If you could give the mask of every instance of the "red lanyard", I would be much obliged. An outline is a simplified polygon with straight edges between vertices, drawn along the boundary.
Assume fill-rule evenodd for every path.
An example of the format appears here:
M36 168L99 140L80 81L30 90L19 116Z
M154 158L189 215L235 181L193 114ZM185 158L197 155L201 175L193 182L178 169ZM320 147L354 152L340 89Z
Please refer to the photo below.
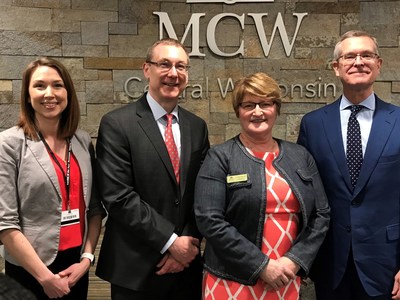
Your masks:
M68 149L66 165L67 170L65 174L63 167L62 169L61 164L48 144L43 137L43 136L40 131L38 134L41 140L54 161L55 161L57 165L61 171L63 175L64 180L66 189L66 195L67 207L69 212L71 211L70 204L70 162L72 150L72 144L69 138L66 139L68 145Z

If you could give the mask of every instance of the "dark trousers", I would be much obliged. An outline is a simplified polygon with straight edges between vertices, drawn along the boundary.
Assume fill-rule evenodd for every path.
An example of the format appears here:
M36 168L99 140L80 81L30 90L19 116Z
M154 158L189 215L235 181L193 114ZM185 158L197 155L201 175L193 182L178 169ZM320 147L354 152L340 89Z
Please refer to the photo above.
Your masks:
M331 282L328 283L315 281L315 286L316 296L317 300L387 300L391 299L391 295L374 296L369 296L366 292L361 282L359 277L355 266L352 251L349 255L349 257L346 270L340 283L338 287L334 291L331 287Z
M17 266L6 261L5 264L5 273L33 293L38 300L45 300L50 299L44 292L42 287L33 276L28 273L24 268ZM80 247L76 247L68 250L58 252L56 259L48 268L55 274L67 268L71 265L80 261ZM71 292L67 295L58 299L69 300L87 300L88 285L89 279L88 274L85 274L77 283L74 287L71 288Z
M195 266L191 266L190 268L178 273L162 275L162 276L155 275L150 279L147 289L142 291L136 291L113 284L111 284L111 296L112 300L192 300L200 300L202 291L201 289L202 279L202 265L196 263Z

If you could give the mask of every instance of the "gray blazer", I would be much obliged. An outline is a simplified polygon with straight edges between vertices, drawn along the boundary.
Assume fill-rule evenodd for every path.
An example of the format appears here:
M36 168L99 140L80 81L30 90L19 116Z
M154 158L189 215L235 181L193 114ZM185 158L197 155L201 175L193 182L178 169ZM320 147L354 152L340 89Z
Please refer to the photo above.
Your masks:
M249 154L237 136L221 144L210 149L198 174L195 189L195 200L194 207L197 224L200 231L207 241L204 254L205 269L218 277L235 281L248 285L254 285L258 279L261 271L270 259L261 251L267 199L266 192L265 162ZM274 167L287 182L299 201L300 207L300 230L292 246L284 255L289 258L300 266L299 276L307 275L318 250L324 239L328 229L330 217L328 203L317 168L313 159L306 149L296 144L277 139L279 146L279 155L273 162ZM228 175L247 175L236 182L227 182Z
M20 230L30 242L41 259L47 265L51 264L56 257L58 250L61 219L61 192L56 172L44 144L40 141L34 141L24 135L23 130L17 127L13 127L0 133L0 231L14 228ZM90 215L103 214L104 210L98 198L92 196L92 163L94 159L94 152L90 137L85 131L78 130L72 139L72 150L79 163L83 184L83 191L85 203L87 208L86 219ZM10 253L5 252L5 259L14 264L18 265ZM87 230L84 231L86 238Z

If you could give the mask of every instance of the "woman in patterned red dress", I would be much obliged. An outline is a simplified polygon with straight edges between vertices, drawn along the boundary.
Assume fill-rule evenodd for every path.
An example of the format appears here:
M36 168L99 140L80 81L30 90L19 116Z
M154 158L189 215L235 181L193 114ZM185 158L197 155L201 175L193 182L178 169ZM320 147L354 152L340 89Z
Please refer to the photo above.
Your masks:
M314 258L326 234L329 224L329 208L326 196L314 161L310 154L300 145L273 138L272 131L281 108L280 89L277 83L264 73L256 73L240 80L236 83L232 96L233 107L241 125L241 134L220 145L213 147L208 153L197 178L195 197L195 208L196 220L200 231L206 239L203 288L203 299L236 299L245 300L249 299L288 300L299 299L300 278L307 276Z

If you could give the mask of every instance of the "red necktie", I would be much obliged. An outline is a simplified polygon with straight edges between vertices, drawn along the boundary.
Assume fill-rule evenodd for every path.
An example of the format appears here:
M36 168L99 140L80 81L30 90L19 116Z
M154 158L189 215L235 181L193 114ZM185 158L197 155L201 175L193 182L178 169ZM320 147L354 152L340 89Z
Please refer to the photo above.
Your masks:
M172 131L172 122L174 115L170 114L166 114L167 122L167 124L165 132L165 142L173 167L176 179L178 184L179 184L179 173L180 161L177 147L175 143Z

